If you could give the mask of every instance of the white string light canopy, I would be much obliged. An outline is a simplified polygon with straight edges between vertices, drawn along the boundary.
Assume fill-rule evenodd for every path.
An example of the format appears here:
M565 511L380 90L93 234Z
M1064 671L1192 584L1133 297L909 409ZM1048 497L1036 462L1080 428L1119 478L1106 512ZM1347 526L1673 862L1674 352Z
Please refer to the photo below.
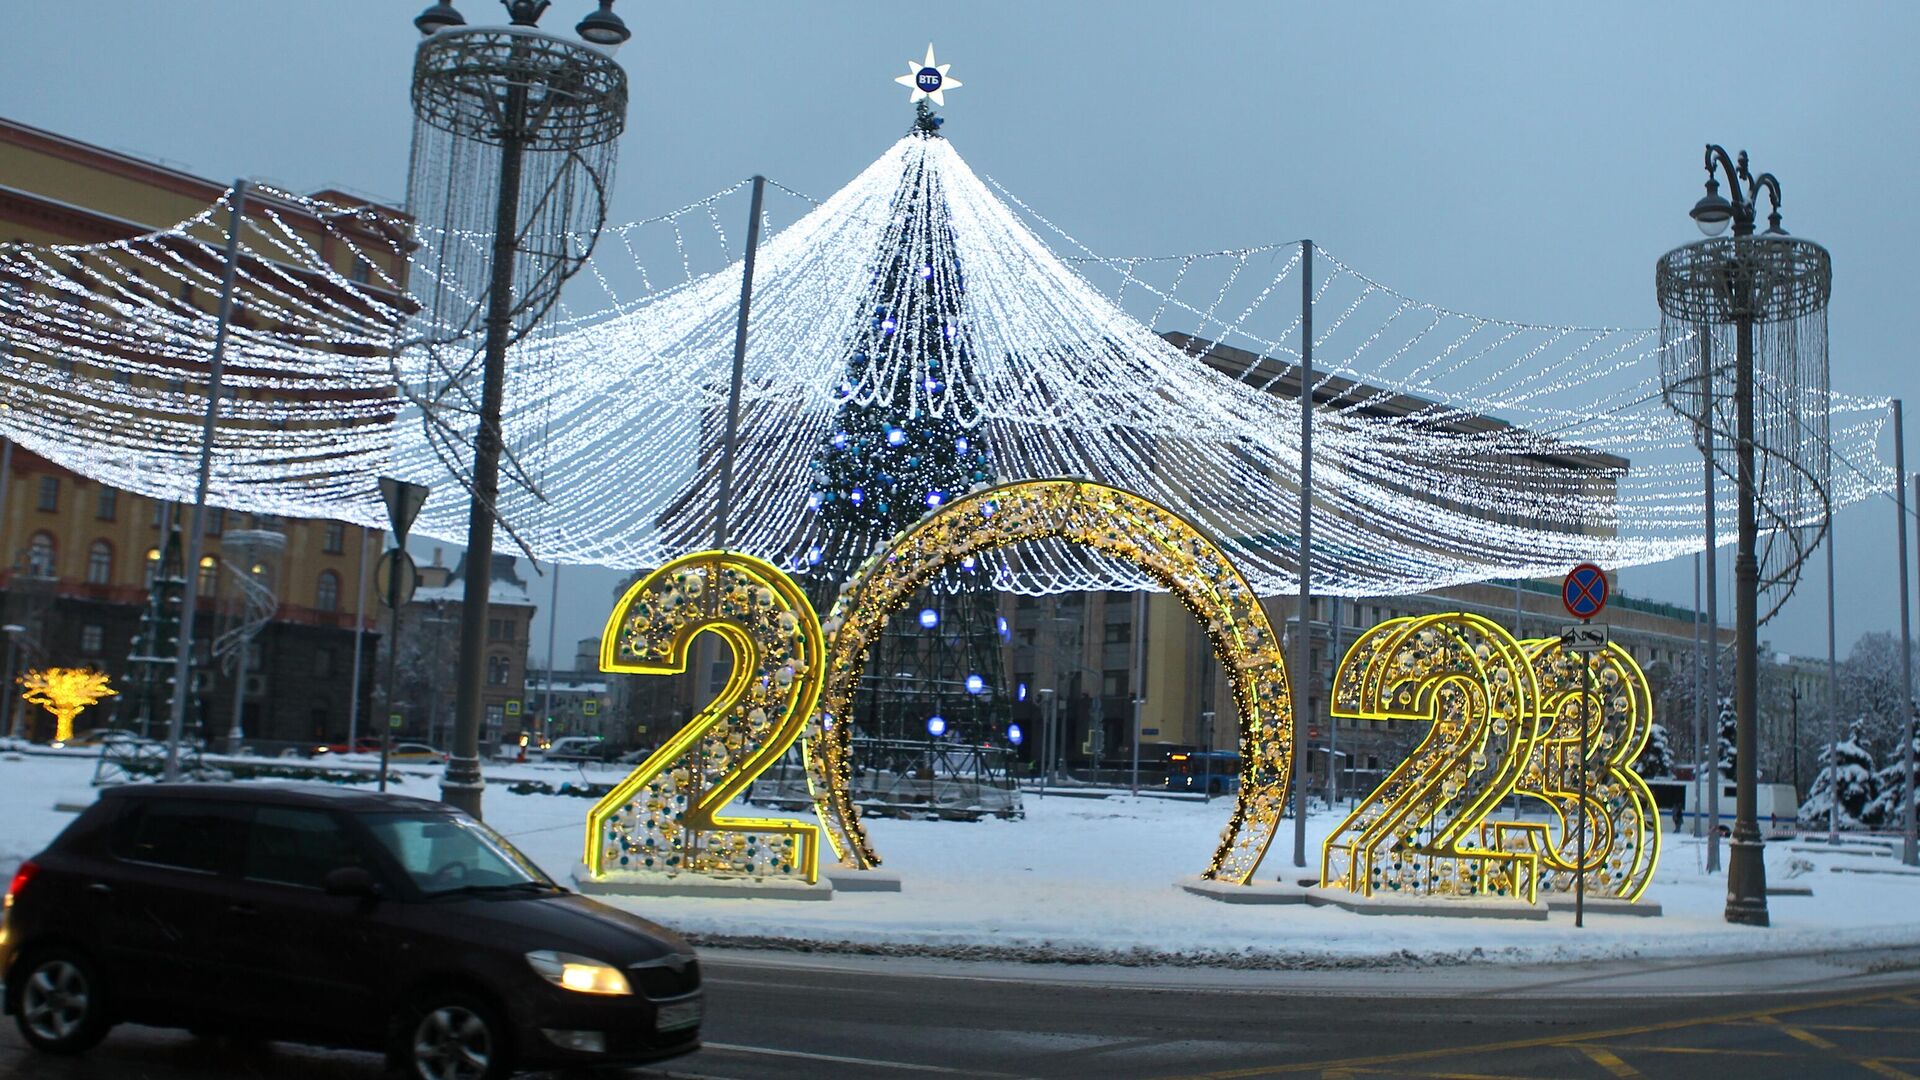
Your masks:
M759 250L742 401L733 545L801 572L822 539L809 505L817 455L847 397L955 416L989 448L995 481L1072 475L1140 492L1206 528L1263 595L1295 588L1298 505L1298 245L1286 244L1163 259L1103 259L968 166L945 138L908 136L817 207L790 194L767 215L798 214ZM1533 325L1456 313L1399 294L1322 251L1315 258L1315 591L1382 596L1500 577L1553 574L1584 558L1623 568L1700 549L1700 460L1688 426L1660 402L1657 330ZM710 538L741 273L723 223L745 218L739 185L654 219L607 228L549 324L509 355L501 516L539 559L627 568L658 565ZM433 357L404 343L429 335L444 347L459 335L403 324L387 257L410 256L411 291L453 311L435 271L444 249L480 240L427 230L375 242L349 228L330 262L272 212L247 220L239 297L248 322L228 350L241 392L221 413L210 503L235 509L381 524L374 477L383 471L453 490L470 420L408 417L396 387L433 381ZM216 207L177 227L112 245L0 248L0 332L13 357L0 388L0 434L79 472L145 495L188 499L213 323L206 294L219 282L223 212ZM857 386L846 384L848 345L869 329L871 291L902 243L920 244L933 286L969 361L965 379L930 378L914 349L879 353ZM982 559L998 587L1024 592L1157 587L1124 564L1043 542ZM1828 395L1836 506L1889 490L1895 478L1875 452L1885 403ZM430 499L416 531L457 542L465 534L464 505ZM338 223L357 211L275 193L274 201ZM937 215L938 229L901 215Z

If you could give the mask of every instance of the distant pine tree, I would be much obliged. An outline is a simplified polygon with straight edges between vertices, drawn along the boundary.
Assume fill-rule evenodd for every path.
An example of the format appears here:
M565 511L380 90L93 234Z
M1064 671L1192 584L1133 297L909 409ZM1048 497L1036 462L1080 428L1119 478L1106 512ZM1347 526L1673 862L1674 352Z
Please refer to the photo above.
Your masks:
M1736 776L1738 715L1732 698L1723 696L1719 701L1718 718L1718 770L1724 776Z
M1904 828L1906 818L1901 800L1907 789L1905 749L1896 745L1891 753L1889 762L1872 775L1875 789L1871 801L1860 815L1862 821L1875 828L1896 830ZM1914 740L1916 753L1920 753L1920 720L1915 720L1908 736Z
M1863 720L1855 720L1850 726L1847 737L1829 747L1822 747L1819 753L1820 769L1799 812L1799 821L1803 828L1822 829L1828 827L1830 810L1838 803L1838 823L1841 828L1860 828L1867 822L1880 790L1880 780L1874 769L1874 761L1862 738Z
M1656 724L1651 729L1646 746L1633 764L1634 771L1643 778L1648 779L1669 777L1673 775L1673 761L1668 732L1664 725Z

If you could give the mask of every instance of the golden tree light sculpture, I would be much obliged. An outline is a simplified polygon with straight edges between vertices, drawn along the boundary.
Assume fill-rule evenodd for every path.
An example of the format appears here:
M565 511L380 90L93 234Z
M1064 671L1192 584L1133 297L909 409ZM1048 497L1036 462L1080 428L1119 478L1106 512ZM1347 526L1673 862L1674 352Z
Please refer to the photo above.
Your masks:
M105 673L83 668L51 668L27 671L19 680L25 701L44 707L54 715L56 721L55 742L64 742L73 738L73 719L84 709L106 696L114 696L118 693L109 686L109 678Z

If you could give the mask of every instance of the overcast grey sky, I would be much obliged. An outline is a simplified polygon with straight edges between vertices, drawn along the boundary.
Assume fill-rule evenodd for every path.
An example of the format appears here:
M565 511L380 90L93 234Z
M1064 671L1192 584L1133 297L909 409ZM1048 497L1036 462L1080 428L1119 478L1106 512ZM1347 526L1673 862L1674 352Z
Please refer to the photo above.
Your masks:
M818 197L840 187L906 130L906 92L890 81L932 41L963 86L948 97L946 133L969 160L1096 250L1107 254L1175 254L1307 237L1397 290L1454 309L1510 319L1588 325L1654 326L1653 263L1663 251L1699 237L1685 213L1702 192L1701 144L1747 150L1783 183L1787 229L1829 246L1835 265L1830 341L1836 390L1920 400L1908 337L1920 210L1909 193L1920 170L1920 5L1897 3L1348 4L1076 2L618 2L636 37L618 56L633 80L612 216L624 221L676 206L756 172ZM0 114L221 180L245 174L303 191L334 185L396 201L404 189L410 121L407 88L419 0L100 0L10 5L0 39ZM1861 632L1898 627L1891 503L1877 501L1839 515L1841 653ZM1816 559L1812 581L1762 635L1795 654L1825 655L1824 563ZM597 634L610 602L611 573L572 571L562 592L562 664L575 637ZM1691 604L1691 562L1622 572L1624 592ZM546 28L568 33L591 0L556 0ZM472 23L505 21L491 0L455 0Z

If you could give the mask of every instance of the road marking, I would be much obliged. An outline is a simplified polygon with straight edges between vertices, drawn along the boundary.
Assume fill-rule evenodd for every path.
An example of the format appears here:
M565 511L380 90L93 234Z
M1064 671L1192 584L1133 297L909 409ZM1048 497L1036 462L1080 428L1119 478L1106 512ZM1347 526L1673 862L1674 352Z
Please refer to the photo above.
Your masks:
M816 994L846 994L891 995L893 991L876 988L853 986L834 986L766 980L705 977L702 981L704 985L727 985L757 988L772 988L798 990Z
M1823 1050L1835 1050L1840 1049L1837 1044L1814 1034L1800 1027L1786 1024L1776 1016L1768 1015L1755 1018L1761 1025L1775 1028L1796 1039Z
M1875 1073L1891 1080L1920 1080L1915 1075L1890 1066L1879 1060L1862 1060L1857 1063Z
M907 1071L1004 1077L1012 1074L856 1057L821 1054L780 1049L703 1041L701 1049L866 1066Z
M1638 1035L1720 1025L1778 1014L1837 1008L1904 999L1902 994L1885 992L1818 1000L1800 1004L1603 1030L1577 1036L1554 1035L1451 1048L1444 1048L1312 1062L1284 1063L1194 1074L1177 1074L1167 1080L1240 1080L1251 1077L1320 1072L1330 1068L1356 1068L1547 1047L1569 1046L1618 1039ZM1635 1051L1654 1048L1634 1046Z
M1572 1044L1578 1049L1604 1068L1614 1077L1626 1080L1644 1077L1642 1073L1625 1062L1609 1050L1598 1045Z

